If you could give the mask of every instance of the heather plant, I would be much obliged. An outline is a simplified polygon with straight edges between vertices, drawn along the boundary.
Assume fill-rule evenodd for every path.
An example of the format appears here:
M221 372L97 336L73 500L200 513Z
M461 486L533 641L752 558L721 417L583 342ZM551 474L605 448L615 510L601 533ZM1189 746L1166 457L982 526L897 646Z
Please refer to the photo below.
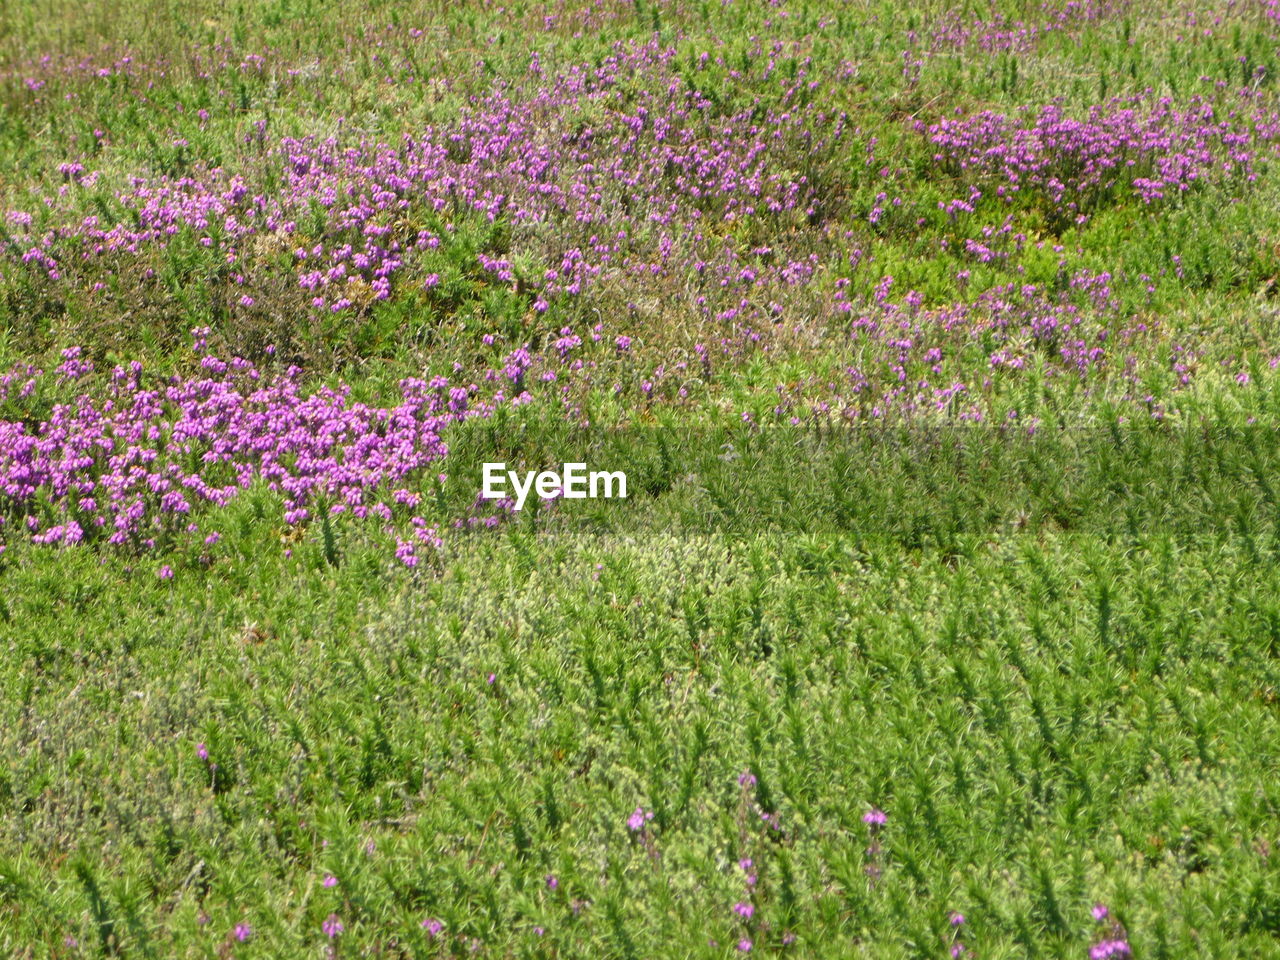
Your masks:
M1277 419L1280 415L1277 10L1272 2L1156 5L1142 0L873 4L549 0L478 3L155 0L11 0L0 9L0 729L0 953L20 957L524 956L1251 957L1276 955L1280 925L1275 826ZM576 462L627 473L627 498L481 497L483 467L499 461L522 477Z

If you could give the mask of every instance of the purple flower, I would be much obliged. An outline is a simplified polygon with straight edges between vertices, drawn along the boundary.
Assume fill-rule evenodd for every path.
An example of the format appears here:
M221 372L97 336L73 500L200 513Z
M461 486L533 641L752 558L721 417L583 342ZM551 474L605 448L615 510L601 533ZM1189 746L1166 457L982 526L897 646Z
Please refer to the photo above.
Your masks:
M754 913L754 906L746 902L739 902L733 905L734 912L744 919L749 919Z
M338 881L336 877L332 875L326 875L322 882L323 887L327 888L331 888L337 885Z
M627 827L633 832L641 830L646 822L653 819L654 815L652 811L645 811L642 807L638 806L627 820Z
M430 937L434 938L443 930L443 926L442 922L434 918L426 918L421 923L421 927L427 932Z
M233 933L236 940L240 942L245 942L251 937L252 933L251 927L246 923L240 923L235 926Z
M1132 956L1130 945L1124 939L1114 939L1112 940L1103 940L1091 948L1089 955L1091 960L1107 960L1114 957L1128 957Z
M1100 922L1107 918L1109 914L1109 910L1107 906L1098 902L1091 909L1091 913L1094 920Z
M196 750L197 756L203 761L208 761L209 753L206 746L203 742L197 743Z
M736 946L739 951L744 953L752 951L753 946L752 942L750 939L744 938L738 942Z
M952 927L959 927L965 923L965 918L963 914L954 911L949 914L949 922Z
M170 565L166 564L161 566L158 572L158 577L163 580L172 580L174 573Z
M873 807L868 812L863 815L863 821L869 825L878 826L885 824L887 821L887 814L882 810Z
M322 931L331 939L335 938L345 930L344 926L336 914L330 913L322 924Z
M545 877L545 882L548 889L553 890L557 889L558 885L558 880L556 876L552 874L547 874Z

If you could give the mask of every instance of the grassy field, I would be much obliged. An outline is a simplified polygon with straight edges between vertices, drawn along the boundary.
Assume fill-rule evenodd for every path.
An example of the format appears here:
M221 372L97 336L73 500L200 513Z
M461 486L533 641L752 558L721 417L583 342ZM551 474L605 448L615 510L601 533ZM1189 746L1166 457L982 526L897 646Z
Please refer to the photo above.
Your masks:
M0 17L0 957L1079 958L1280 957L1280 95L1280 6L1270 2L874 3L568 0L554 2L9 0ZM575 461L628 474L625 500L484 500L482 463L536 471Z

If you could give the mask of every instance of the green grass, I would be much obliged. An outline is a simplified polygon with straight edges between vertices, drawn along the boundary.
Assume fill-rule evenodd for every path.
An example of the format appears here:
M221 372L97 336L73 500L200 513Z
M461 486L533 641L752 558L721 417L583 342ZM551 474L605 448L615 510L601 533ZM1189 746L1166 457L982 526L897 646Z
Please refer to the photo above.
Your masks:
M1108 903L1139 959L1280 957L1280 384L1276 370L1280 222L1275 157L1260 150L1257 183L1211 182L1153 208L1119 192L1099 197L1087 224L1058 223L1041 196L1009 206L1027 243L1012 259L978 264L963 248L1006 214L996 201L957 223L936 207L967 189L914 127L954 113L1059 103L1072 116L1117 95L1189 97L1252 85L1273 110L1277 28L1258 5L1223 14L1142 1L1013 53L941 48L905 76L906 31L928 32L953 3L772 4L635 0L451 5L426 1L10 0L0 9L0 367L57 365L61 348L82 344L98 372L24 396L0 391L0 420L34 424L83 392L102 393L113 364L143 360L149 387L199 368L188 331L210 325L210 352L251 356L267 372L301 361L303 389L345 381L357 400L383 403L403 376L480 376L523 341L545 351L563 326L602 334L578 354L596 367L566 396L594 425L571 427L553 386L533 386L540 402L450 430L446 482L413 478L446 542L410 570L394 559L395 534L345 517L301 528L283 524L281 497L259 485L154 551L36 547L12 532L0 553L0 956L20 958L644 958L761 956L943 959L957 934L982 959L1084 957L1101 933L1088 908ZM443 242L398 273L393 297L333 316L310 312L289 248L252 244L236 267L189 229L138 256L84 262L68 247L58 283L20 265L10 209L34 212L33 235L96 215L104 226L129 217L114 196L136 176L181 176L204 164L244 173L255 191L275 192L283 169L255 132L384 140L448 122L494 85L527 83L533 51L547 76L656 37L721 118L775 100L800 70L820 80L823 109L849 112L853 148L815 157L788 145L823 194L821 216L717 222L708 198L706 251L822 258L812 283L751 292L784 301L786 320L755 350L690 305L716 281L617 274L537 314L528 283L579 224L520 225L468 211L409 208L398 230L432 229ZM920 324L946 358L903 360L902 383L972 377L987 422L958 426L959 402L914 422L844 428L807 410L834 396L868 410L899 381L897 354L852 341L831 297L842 282L858 316L886 276L930 311L1006 284L1062 289L1077 271L1110 272L1114 305L1098 310L1080 293L1081 335L1121 342L1100 374L1048 376L1056 343L1025 344L1026 369L988 371L991 335ZM465 529L488 460L532 470L574 460L628 472L628 500L535 506L490 528ZM128 48L139 75L52 74L38 94L25 84L40 56L117 59ZM636 79L564 127L637 106L650 92ZM47 209L72 158L102 175ZM1040 3L1010 0L962 14L1040 19ZM498 282L476 264L478 251L512 259L519 283ZM352 242L312 210L306 241ZM244 267L258 302L247 311L226 279ZM19 529L28 508L0 494L0 519ZM753 38L784 45L768 78ZM639 224L628 243L656 246L662 225ZM870 223L880 192L907 198ZM639 385L661 365L669 372L649 399ZM851 364L872 384L851 402ZM875 835L862 817L874 806L889 818ZM637 806L654 815L639 832L626 825ZM321 930L331 913L346 927L335 940ZM692 350L713 345L705 371Z
M437 565L408 572L358 536L339 533L340 566L329 565L319 533L289 546L244 503L204 563L195 557L162 582L152 560L102 565L95 551L18 549L6 559L0 737L8 762L0 781L0 947L12 955L62 954L69 933L93 956L219 956L238 921L255 931L234 956L292 956L317 951L329 912L343 918L340 955L464 955L472 938L491 956L728 955L743 935L770 949L794 931L793 955L935 957L946 952L948 911L966 913L965 942L989 957L1058 957L1085 949L1090 902L1112 903L1140 956L1270 956L1280 931L1280 873L1270 848L1280 804L1279 514L1273 487L1280 447L1271 432L1136 431L1024 439L978 429L949 434L736 436L740 458L701 457L706 442L663 440L697 470L689 492L637 493L588 517L547 510L492 532L452 538ZM866 809L887 809L877 883L868 882ZM743 896L741 857L759 874L749 926L729 910ZM658 431L629 438L635 463L656 463ZM655 813L641 840L624 823L637 805ZM446 927L431 944L419 922L433 916Z

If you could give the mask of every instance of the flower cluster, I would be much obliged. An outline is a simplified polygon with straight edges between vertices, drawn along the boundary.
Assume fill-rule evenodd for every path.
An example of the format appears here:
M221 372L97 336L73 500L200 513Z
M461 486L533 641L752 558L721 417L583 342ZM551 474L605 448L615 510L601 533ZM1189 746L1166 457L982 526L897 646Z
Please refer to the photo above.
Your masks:
M1089 960L1110 960L1110 958L1127 958L1132 956L1132 951L1125 928L1119 921L1111 918L1109 909L1106 905L1098 903L1091 908L1091 914L1095 922L1100 925L1099 937L1089 951Z
M733 314L757 309L742 292L768 284L792 285L811 277L817 265L806 256L774 254L768 264L744 265L714 237L715 225L761 220L780 226L821 215L822 185L794 170L797 156L818 171L850 132L843 114L823 107L806 68L771 80L779 86L769 101L723 117L698 85L697 72L725 67L724 57L703 54L692 77L676 63L677 48L654 42L618 45L599 67L574 66L550 79L533 73L529 87L492 89L450 122L385 142L335 136L265 139L266 159L251 154L240 170L194 164L180 176L137 176L115 196L121 213L108 219L100 211L74 220L75 193L61 224L41 233L31 232L29 211L13 210L11 255L54 281L64 279L67 259L83 265L105 257L137 256L186 238L217 255L226 265L226 283L250 291L258 272L276 270L280 254L292 261L299 291L316 311L341 312L391 298L394 279L438 248L459 216L509 221L538 254L539 268L522 274L513 259L479 251L474 265L497 282L524 284L535 293L535 309L543 312L554 297L575 297L604 276L619 274L639 280L677 271L708 275L703 306L714 293ZM779 41L753 51L765 78L791 50ZM77 166L67 177L74 189L88 189L96 175ZM254 296L244 291L235 302L253 308ZM435 287L439 273L429 273L422 286Z
M1027 193L1042 201L1058 218L1082 222L1101 199L1114 191L1130 191L1146 204L1188 191L1199 182L1218 177L1236 177L1248 183L1256 180L1258 160L1275 155L1280 137L1280 114L1263 106L1254 92L1246 88L1225 102L1218 97L1194 97L1184 104L1149 93L1094 106L1084 118L1072 118L1056 103L1011 115L989 110L918 126L935 148L934 160L974 187L964 200L954 202L952 207L971 210L974 199L987 195L1008 205Z
M394 511L412 510L421 497L407 485L415 474L447 454L441 432L447 424L493 412L493 403L461 404L446 378L401 380L397 403L382 407L352 401L348 386L303 392L296 368L268 376L246 361L208 356L203 361L206 377L147 379L141 364L115 368L103 398L81 393L73 402L54 404L44 419L0 420L0 496L23 514L18 529L35 543L71 545L99 536L114 544L148 548L164 535L201 532L194 519L204 508L224 508L255 482L283 496L285 523L301 524L319 510L391 523ZM420 543L439 543L434 531L417 518L411 536ZM12 381L0 377L0 402L6 398ZM468 399L479 390L474 385L461 391ZM204 538L209 545L218 541L216 530ZM173 571L166 565L159 576L169 579Z

